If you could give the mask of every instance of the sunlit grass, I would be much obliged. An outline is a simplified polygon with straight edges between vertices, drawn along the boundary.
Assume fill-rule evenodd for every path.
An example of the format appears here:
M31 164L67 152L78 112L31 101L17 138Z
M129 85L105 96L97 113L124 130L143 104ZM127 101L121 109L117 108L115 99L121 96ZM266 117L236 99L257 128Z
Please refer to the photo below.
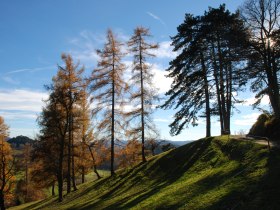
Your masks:
M116 176L112 177L108 176L108 172L104 172L107 176L103 175L102 179L89 182L78 186L79 190L68 195L66 195L62 203L57 203L57 197L51 198L35 203L24 205L12 209L160 209L164 208L169 209L234 209L276 209L280 204L278 197L280 193L280 155L279 151L272 151L270 154L267 147L247 141L231 140L226 136L203 139L164 153L152 158L146 163L138 165L132 168L119 170ZM93 180L94 174L90 174L86 179Z

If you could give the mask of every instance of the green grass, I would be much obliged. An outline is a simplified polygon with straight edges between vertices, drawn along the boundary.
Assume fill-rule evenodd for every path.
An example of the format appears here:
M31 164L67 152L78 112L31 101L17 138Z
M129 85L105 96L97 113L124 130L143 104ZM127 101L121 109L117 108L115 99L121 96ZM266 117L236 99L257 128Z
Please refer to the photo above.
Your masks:
M266 210L280 209L280 151L275 149L269 153L267 147L248 141L228 140L227 136L203 139L161 154L152 158L143 164L139 164L132 168L119 170L116 176L112 177L106 177L100 180L94 181L79 185L79 190L68 195L65 195L64 201L60 203L57 202L57 197L51 197L45 200L12 208L13 209L132 209L189 209L193 210L200 209L211 209L215 210L222 209L259 209Z

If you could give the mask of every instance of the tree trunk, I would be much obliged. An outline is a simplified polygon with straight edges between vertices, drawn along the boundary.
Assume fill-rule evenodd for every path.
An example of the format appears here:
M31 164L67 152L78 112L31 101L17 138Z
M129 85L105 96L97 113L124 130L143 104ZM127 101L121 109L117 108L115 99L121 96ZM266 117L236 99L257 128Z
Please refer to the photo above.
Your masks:
M278 83L278 81L280 78L277 77L277 73L278 69L275 59L275 54L273 49L272 54L272 59L273 57L272 63L273 79L274 89L275 97L274 101L275 99L275 104L273 109L274 111L275 116L279 119L280 119L280 94L279 85L280 81Z
M207 76L207 72L204 59L203 53L201 51L201 63L204 75L203 74L204 80L205 97L206 108L206 112L205 110L206 116L206 137L210 137L211 135L211 124L210 107L210 101L209 92Z
M94 172L97 176L97 180L98 179L102 178L99 174L97 170L97 166L95 164L93 167Z
M72 152L71 150L72 156L72 161L71 159L72 163L72 183L74 191L78 190L77 189L76 183L75 168L75 159L74 148L74 144L73 129L74 129L73 126L73 116L71 112L72 119L70 123L72 124L70 124L71 128L71 146Z
M139 46L140 58L139 57L140 64L140 69L141 79L140 77L141 83L141 128L142 128L141 132L142 150L141 152L142 156L142 162L146 162L145 153L145 130L144 113L144 92L143 75L142 52L141 41ZM140 38L141 40L141 37Z
M221 102L221 112L223 120L223 130L221 131L222 135L227 134L228 131L226 130L228 129L226 115L227 115L226 111L226 107L225 90L224 79L223 64L224 66L223 59L220 44L219 39L217 43L218 49L219 67L219 71L220 75L219 79L220 91L219 91Z
M224 119L222 114L221 101L220 93L219 82L218 71L218 67L215 55L215 47L213 42L212 45L212 55L213 61L214 67L213 65L214 73L214 77L216 89L217 100L218 104L219 115L220 119L221 135L223 134L224 126Z
M2 190L0 192L0 210L5 210L4 196L4 194Z
M114 125L115 123L114 117L115 97L115 77L114 79L115 75L114 66L113 67L113 76L112 80L113 78L112 85L112 111L111 115L112 113L111 128L111 176L115 175L114 168Z
M230 126L231 113L232 101L232 65L230 61L228 68L227 85L227 103L226 101L227 107L227 114L226 118L227 124L226 122L227 128L225 129L229 132L226 133L229 135L231 133Z
M97 170L97 168L95 160L92 149L91 148L89 144L88 147L92 158L93 164L93 169L95 174L96 174L98 179L102 178L99 174Z
M53 181L52 186L52 196L55 196L55 181Z
M58 190L59 198L59 202L63 201L63 166L64 150L64 142L63 140L60 146L59 164L57 179L58 183Z
M78 190L77 189L76 182L75 171L74 162L75 164L74 160L75 161L74 157L75 158L72 150L72 183L74 191Z
M69 122L68 127L69 125L68 136L68 142L67 147L68 151L67 158L67 193L70 193L71 191L71 142L72 144L71 140L70 129L71 119L72 121L71 116L69 113L70 116L69 117Z
M85 183L85 169L83 165L82 167L82 171L81 175L82 183Z

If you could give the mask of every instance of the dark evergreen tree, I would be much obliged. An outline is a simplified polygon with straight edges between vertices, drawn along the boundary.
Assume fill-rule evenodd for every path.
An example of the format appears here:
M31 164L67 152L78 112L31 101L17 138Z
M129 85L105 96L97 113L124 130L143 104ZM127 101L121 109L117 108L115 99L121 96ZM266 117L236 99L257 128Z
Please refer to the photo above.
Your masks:
M165 94L170 98L160 107L165 108L174 107L179 110L175 115L174 121L170 125L172 134L178 135L184 127L190 124L197 125L197 121L203 109L206 117L206 136L210 136L210 127L211 129L210 115L217 113L220 118L222 134L230 133L230 118L234 102L239 102L234 100L233 93L238 91L242 85L246 83L247 79L243 73L243 64L246 58L246 46L248 34L238 13L231 14L228 10L224 10L226 6L222 5L216 9L211 8L202 16L195 17L189 14L186 14L184 23L177 28L178 34L172 38L172 44L174 47L174 51L179 51L180 53L174 60L170 62L169 73L169 77L173 78L173 83L171 89ZM216 102L211 105L209 100L212 98Z
M203 26L205 33L210 57L211 67L211 75L213 78L213 83L215 88L216 102L217 100L216 106L213 107L219 115L221 127L221 134L230 134L230 120L232 113L232 109L235 103L241 102L235 98L233 94L238 93L243 85L245 85L248 79L244 66L247 60L248 50L248 39L249 35L248 31L245 27L244 23L240 17L239 13L231 13L225 9L225 5L222 5L216 9L210 8L208 12L206 12L203 18L204 26Z
M180 110L175 115L174 121L170 124L171 130L171 134L176 135L180 133L184 127L191 123L193 126L197 125L198 115L205 106L205 110L207 122L206 136L210 136L210 100L208 76L208 70L207 66L209 62L206 57L205 37L203 34L201 17L195 17L190 14L186 14L184 22L177 28L178 34L172 38L172 44L174 47L174 51L182 51L174 60L170 62L169 73L168 77L173 78L173 82L170 90L166 94L169 98L161 107L166 109L175 106L175 110L180 107Z

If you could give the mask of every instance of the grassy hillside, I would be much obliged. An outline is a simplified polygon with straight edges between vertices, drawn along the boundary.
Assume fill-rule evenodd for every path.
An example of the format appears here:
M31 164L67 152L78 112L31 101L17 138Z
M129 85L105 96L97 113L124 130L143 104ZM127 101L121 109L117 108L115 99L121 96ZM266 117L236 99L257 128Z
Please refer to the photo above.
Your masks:
M276 209L280 209L280 151L275 149L270 154L266 146L257 144L247 141L230 140L225 136L199 140L159 155L151 159L146 164L140 164L133 168L119 171L115 177L109 177L79 186L79 190L70 194L65 196L65 200L59 204L56 197L52 197L46 200L24 205L12 209L132 209L211 209L215 210L222 209L267 209L271 210Z

